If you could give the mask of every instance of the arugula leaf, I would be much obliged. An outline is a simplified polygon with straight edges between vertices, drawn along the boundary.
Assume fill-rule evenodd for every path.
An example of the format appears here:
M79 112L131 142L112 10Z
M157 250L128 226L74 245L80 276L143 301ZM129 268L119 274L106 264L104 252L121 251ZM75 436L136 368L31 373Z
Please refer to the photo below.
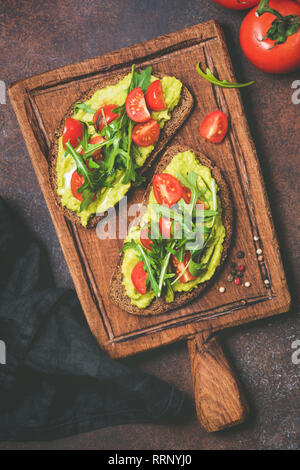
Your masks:
M142 91L145 93L148 88L150 84L152 71L152 67L150 66L149 66L145 69L139 73L135 71L135 65L133 65L132 68L132 78L130 87L130 91L135 88L140 87L141 87Z
M80 210L86 210L90 204L96 192L103 187L108 174L106 170L103 166L99 166L92 171L88 169L82 156L79 152L75 151L69 142L66 143L66 147L74 159L75 161L78 174L82 175L84 179L82 186L78 189L78 193L82 194L83 199L81 203Z
M82 110L86 113L91 114L93 114L97 111L93 109L93 108L88 105L84 103L77 102L74 106L74 113L76 113L79 111L77 110Z
M210 68L206 68L206 73L203 72L200 67L200 63L199 62L196 66L197 71L200 75L211 83L217 86L225 88L241 88L249 86L255 83L256 82L252 81L247 83L238 83L230 82L226 80L221 81L215 77L209 69Z
M151 253L149 254L145 252L144 248L133 240L130 241L125 243L122 248L121 251L125 251L128 249L133 249L137 251L139 255L139 259L144 262L145 267L147 272L148 272L148 277L152 288L155 293L156 297L159 297L160 294L158 284L155 278L155 276L152 267Z
M158 287L159 293L158 297L160 297L162 292L163 284L166 278L168 279L169 277L167 274L167 270L169 265L170 259L172 252L170 249L167 254L163 260L161 267L159 281ZM176 241L173 241L171 248L174 248Z

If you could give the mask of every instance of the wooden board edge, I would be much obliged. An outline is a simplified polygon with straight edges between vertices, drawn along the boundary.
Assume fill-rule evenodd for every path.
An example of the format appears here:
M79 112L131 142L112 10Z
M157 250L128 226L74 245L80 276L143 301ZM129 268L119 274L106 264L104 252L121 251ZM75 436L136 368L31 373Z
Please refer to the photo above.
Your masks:
M51 69L45 72L27 77L25 78L11 83L8 88L8 93L10 89L14 92L15 87L17 89L20 85L25 87L33 81L41 81L45 78L57 72L62 76L66 73L64 72L70 73L73 79L76 77L81 76L75 70L78 65L88 68L89 70L91 62L97 61L100 57L104 61L110 58L111 54L117 55L121 55L130 48L132 50L139 48L151 41L159 40L161 41L170 39L173 35L178 34L185 35L197 30L212 27L218 32L220 27L217 20L212 19L202 23L198 23L189 27L182 28L179 30L172 31L168 33L150 38L146 40L106 52L103 54L80 61L62 66L55 69Z

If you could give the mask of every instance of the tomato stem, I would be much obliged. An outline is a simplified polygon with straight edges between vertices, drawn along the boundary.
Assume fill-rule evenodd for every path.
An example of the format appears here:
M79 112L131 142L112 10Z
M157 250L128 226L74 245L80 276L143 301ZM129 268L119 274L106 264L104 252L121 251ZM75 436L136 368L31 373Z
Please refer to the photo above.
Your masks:
M276 16L277 18L282 19L283 19L283 16L277 11L273 9L269 6L269 0L261 0L261 1L257 8L256 12L258 16L260 16L265 13L270 13Z
M259 17L265 13L270 13L276 16L265 36L264 36L261 41L268 39L275 41L273 48L279 44L282 44L286 41L288 37L298 32L300 26L300 22L299 15L290 15L284 16L276 10L272 9L269 5L269 0L261 0L256 11L256 16Z

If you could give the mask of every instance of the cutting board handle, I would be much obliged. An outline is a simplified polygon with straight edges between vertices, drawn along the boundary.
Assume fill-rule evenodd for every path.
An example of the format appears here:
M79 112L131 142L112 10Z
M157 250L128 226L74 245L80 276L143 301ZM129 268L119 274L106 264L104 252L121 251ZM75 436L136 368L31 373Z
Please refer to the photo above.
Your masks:
M210 337L208 333L202 333L188 340L188 344L194 388L195 401L198 419L202 427L208 432L215 432L242 423L248 415L249 409L246 401L240 386L229 363L224 354L221 346L215 336Z

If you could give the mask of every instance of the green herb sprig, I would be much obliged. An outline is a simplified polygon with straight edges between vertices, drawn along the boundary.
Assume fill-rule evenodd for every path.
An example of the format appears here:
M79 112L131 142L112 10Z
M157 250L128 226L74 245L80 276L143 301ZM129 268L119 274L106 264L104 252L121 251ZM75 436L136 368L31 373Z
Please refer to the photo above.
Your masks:
M241 88L249 86L255 83L254 81L251 81L247 83L238 83L230 82L226 80L221 81L215 77L209 69L210 68L206 68L206 73L202 71L200 67L200 63L196 64L196 69L200 76L201 76L207 80L211 83L217 86L225 88Z
M81 194L83 199L80 206L80 211L86 210L89 206L96 192L102 187L107 184L107 178L109 175L107 171L102 164L94 164L98 166L92 170L87 168L86 164L82 155L73 148L69 142L66 143L66 147L70 154L71 154L75 161L78 174L83 176L84 180L82 185L77 192Z
M213 178L211 188L205 187L199 188L197 183L198 175L192 171L185 177L180 174L176 175L181 182L191 190L191 203L187 204L182 200L175 206L170 208L156 204L154 206L154 213L151 214L151 222L148 226L148 237L152 241L151 250L145 250L143 246L137 240L131 240L125 243L122 250L133 249L138 253L139 260L144 262L144 267L148 275L146 282L150 284L157 298L162 296L164 290L167 298L172 299L174 296L173 286L188 268L193 276L199 275L207 265L208 262L202 264L201 259L212 233L218 211L217 202L217 186ZM191 257L183 272L176 279L170 265L171 255L175 255L179 262L183 262L187 251L191 251ZM172 237L169 239L164 239L158 227L158 221L161 216L169 219L173 221L171 229ZM197 211L196 207L198 198L202 198L210 190L213 206L213 210ZM196 239L198 230L200 230L199 223L199 215L201 226L204 230L204 241L203 246L199 249L189 250L187 242ZM186 227L184 219L185 210L189 210L192 217L191 227ZM176 231L174 227L175 223L179 225L180 230ZM184 231L184 238L181 237Z

